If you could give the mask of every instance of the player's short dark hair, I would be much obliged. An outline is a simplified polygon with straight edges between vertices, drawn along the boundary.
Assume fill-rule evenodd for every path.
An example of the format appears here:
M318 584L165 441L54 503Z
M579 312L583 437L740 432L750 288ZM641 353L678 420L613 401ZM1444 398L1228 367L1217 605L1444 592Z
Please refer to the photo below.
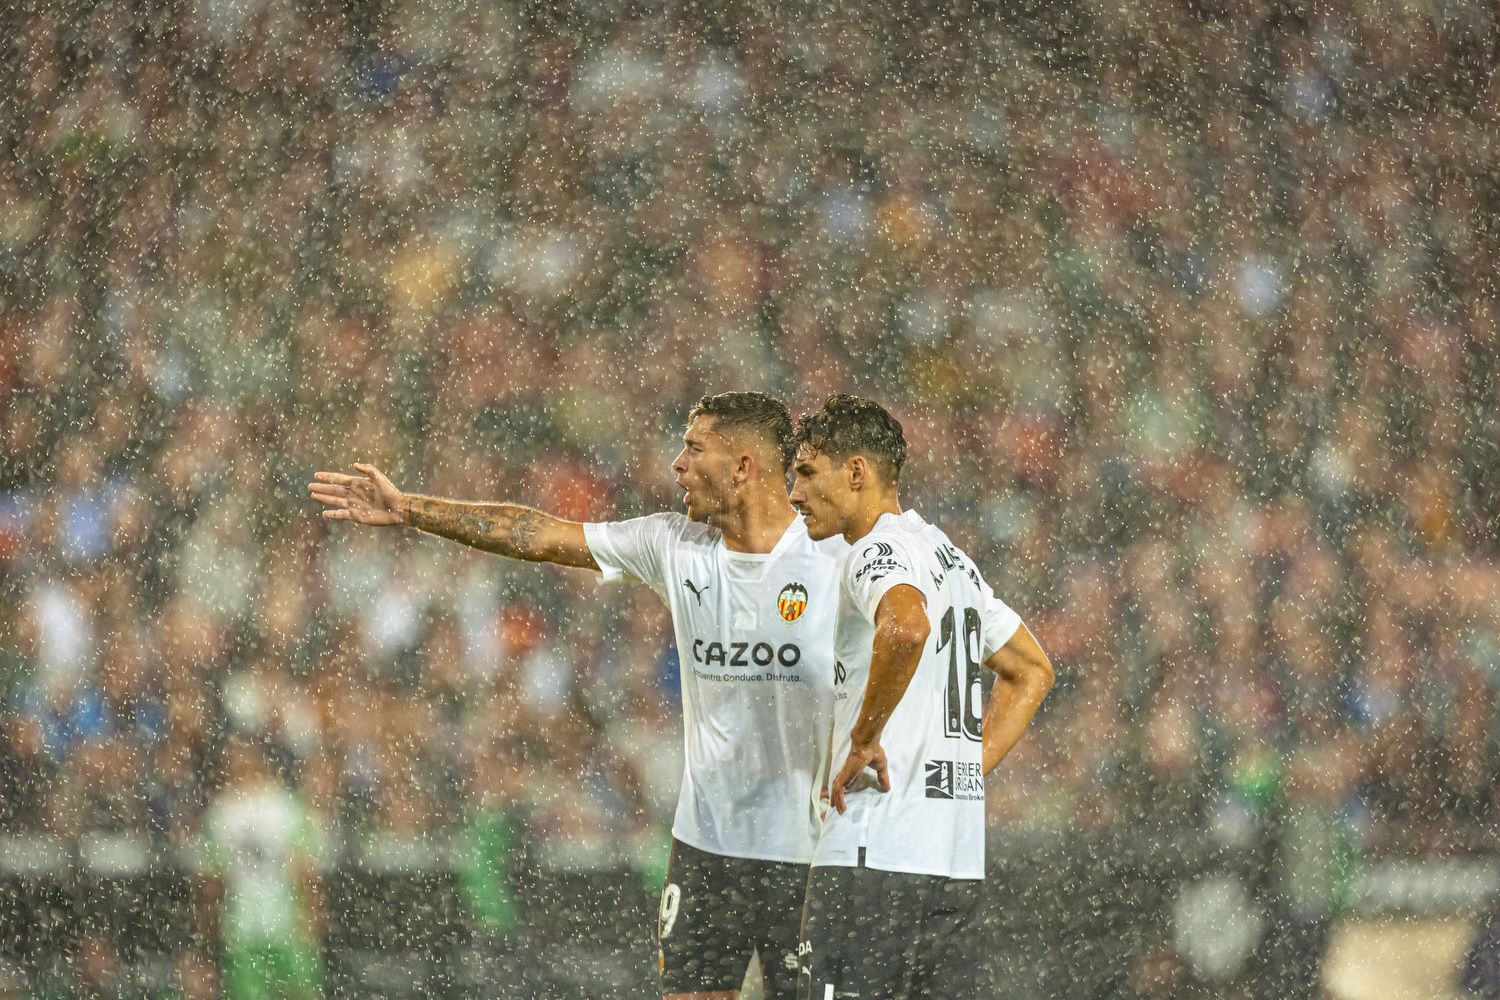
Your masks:
M781 459L783 473L790 467L795 448L793 442L794 427L790 412L781 400L767 393L752 391L738 391L706 395L700 398L687 415L689 423L700 416L711 416L715 418L714 430L748 429L757 433L774 446Z
M901 425L887 410L873 401L846 394L835 394L827 398L820 410L804 415L799 419L793 442L794 452L805 445L813 452L841 461L857 454L863 456L873 464L883 480L892 485L897 484L906 457L907 445Z

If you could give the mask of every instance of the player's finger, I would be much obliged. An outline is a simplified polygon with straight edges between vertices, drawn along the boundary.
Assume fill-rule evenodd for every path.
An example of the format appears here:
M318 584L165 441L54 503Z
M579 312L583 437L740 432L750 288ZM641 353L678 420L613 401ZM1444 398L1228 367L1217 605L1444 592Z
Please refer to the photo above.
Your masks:
M858 771L852 760L845 763L831 784L831 801L840 814L844 813L846 808L845 801L845 791Z
M347 498L350 494L350 489L339 486L329 486L317 483L309 484L309 492L312 497L322 500L331 501L335 499Z
M883 754L871 762L875 770L878 778L880 788L882 792L889 792L892 787L888 772L887 762Z
M348 486L364 477L357 477L341 473L325 471L319 471L314 474L314 481L342 486Z
M363 473L383 488L394 490L394 484L377 468L372 465L361 463L355 463L353 467Z
M352 518L352 513L346 509L328 509L321 512L321 517L325 520L348 520Z
M854 764L853 759L846 759L831 783L831 787L836 789L847 784L859 770L858 766Z
M351 504L351 498L346 494L328 494L316 492L311 495L313 499L324 504L335 507L346 508Z

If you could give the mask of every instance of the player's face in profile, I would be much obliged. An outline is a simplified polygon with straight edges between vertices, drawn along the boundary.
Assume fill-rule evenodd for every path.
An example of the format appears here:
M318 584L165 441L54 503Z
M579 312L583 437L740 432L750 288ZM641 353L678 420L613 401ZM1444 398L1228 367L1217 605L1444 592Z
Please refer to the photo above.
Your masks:
M842 533L854 498L843 463L834 464L827 456L804 447L798 451L793 467L794 479L789 498L793 506L801 513L810 538L820 540Z
M684 491L684 503L688 517L696 521L706 521L726 508L732 485L732 478L736 457L722 436L713 430L714 417L701 415L690 423L683 436L683 448L671 465L676 482Z

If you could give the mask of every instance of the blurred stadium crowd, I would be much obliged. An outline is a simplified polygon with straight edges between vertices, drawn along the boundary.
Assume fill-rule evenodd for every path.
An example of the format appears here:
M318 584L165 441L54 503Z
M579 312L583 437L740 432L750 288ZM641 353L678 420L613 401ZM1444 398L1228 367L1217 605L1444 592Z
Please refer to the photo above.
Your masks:
M678 783L677 663L663 611L645 588L597 588L591 576L507 563L440 540L321 523L303 488L313 470L373 461L409 491L523 503L590 520L676 508L668 466L685 411L704 391L766 387L805 409L831 390L859 390L893 406L913 439L907 501L947 528L1027 618L1059 668L1059 688L990 791L994 840L1008 846L1127 831L1150 845L1195 838L1280 848L1278 903L1313 917L1336 912L1358 866L1372 858L1481 851L1494 835L1500 617L1497 267L1500 263L1500 93L1494 8L1477 0L1441 2L1025 4L1001 14L960 1L916 16L791 5L416 3L354 5L275 0L9 5L0 87L0 833L75 837L102 829L196 852L234 733L264 753L330 844L383 832L448 837L487 819L564 854L625 853L649 870Z

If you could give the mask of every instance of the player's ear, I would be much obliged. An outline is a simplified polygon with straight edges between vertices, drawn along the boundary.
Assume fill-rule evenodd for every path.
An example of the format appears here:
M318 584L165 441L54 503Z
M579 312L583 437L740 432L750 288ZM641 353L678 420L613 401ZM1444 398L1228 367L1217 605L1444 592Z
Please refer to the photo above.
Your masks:
M864 457L859 455L853 455L845 461L845 468L850 488L854 490L860 490L868 487L870 480L868 463Z

